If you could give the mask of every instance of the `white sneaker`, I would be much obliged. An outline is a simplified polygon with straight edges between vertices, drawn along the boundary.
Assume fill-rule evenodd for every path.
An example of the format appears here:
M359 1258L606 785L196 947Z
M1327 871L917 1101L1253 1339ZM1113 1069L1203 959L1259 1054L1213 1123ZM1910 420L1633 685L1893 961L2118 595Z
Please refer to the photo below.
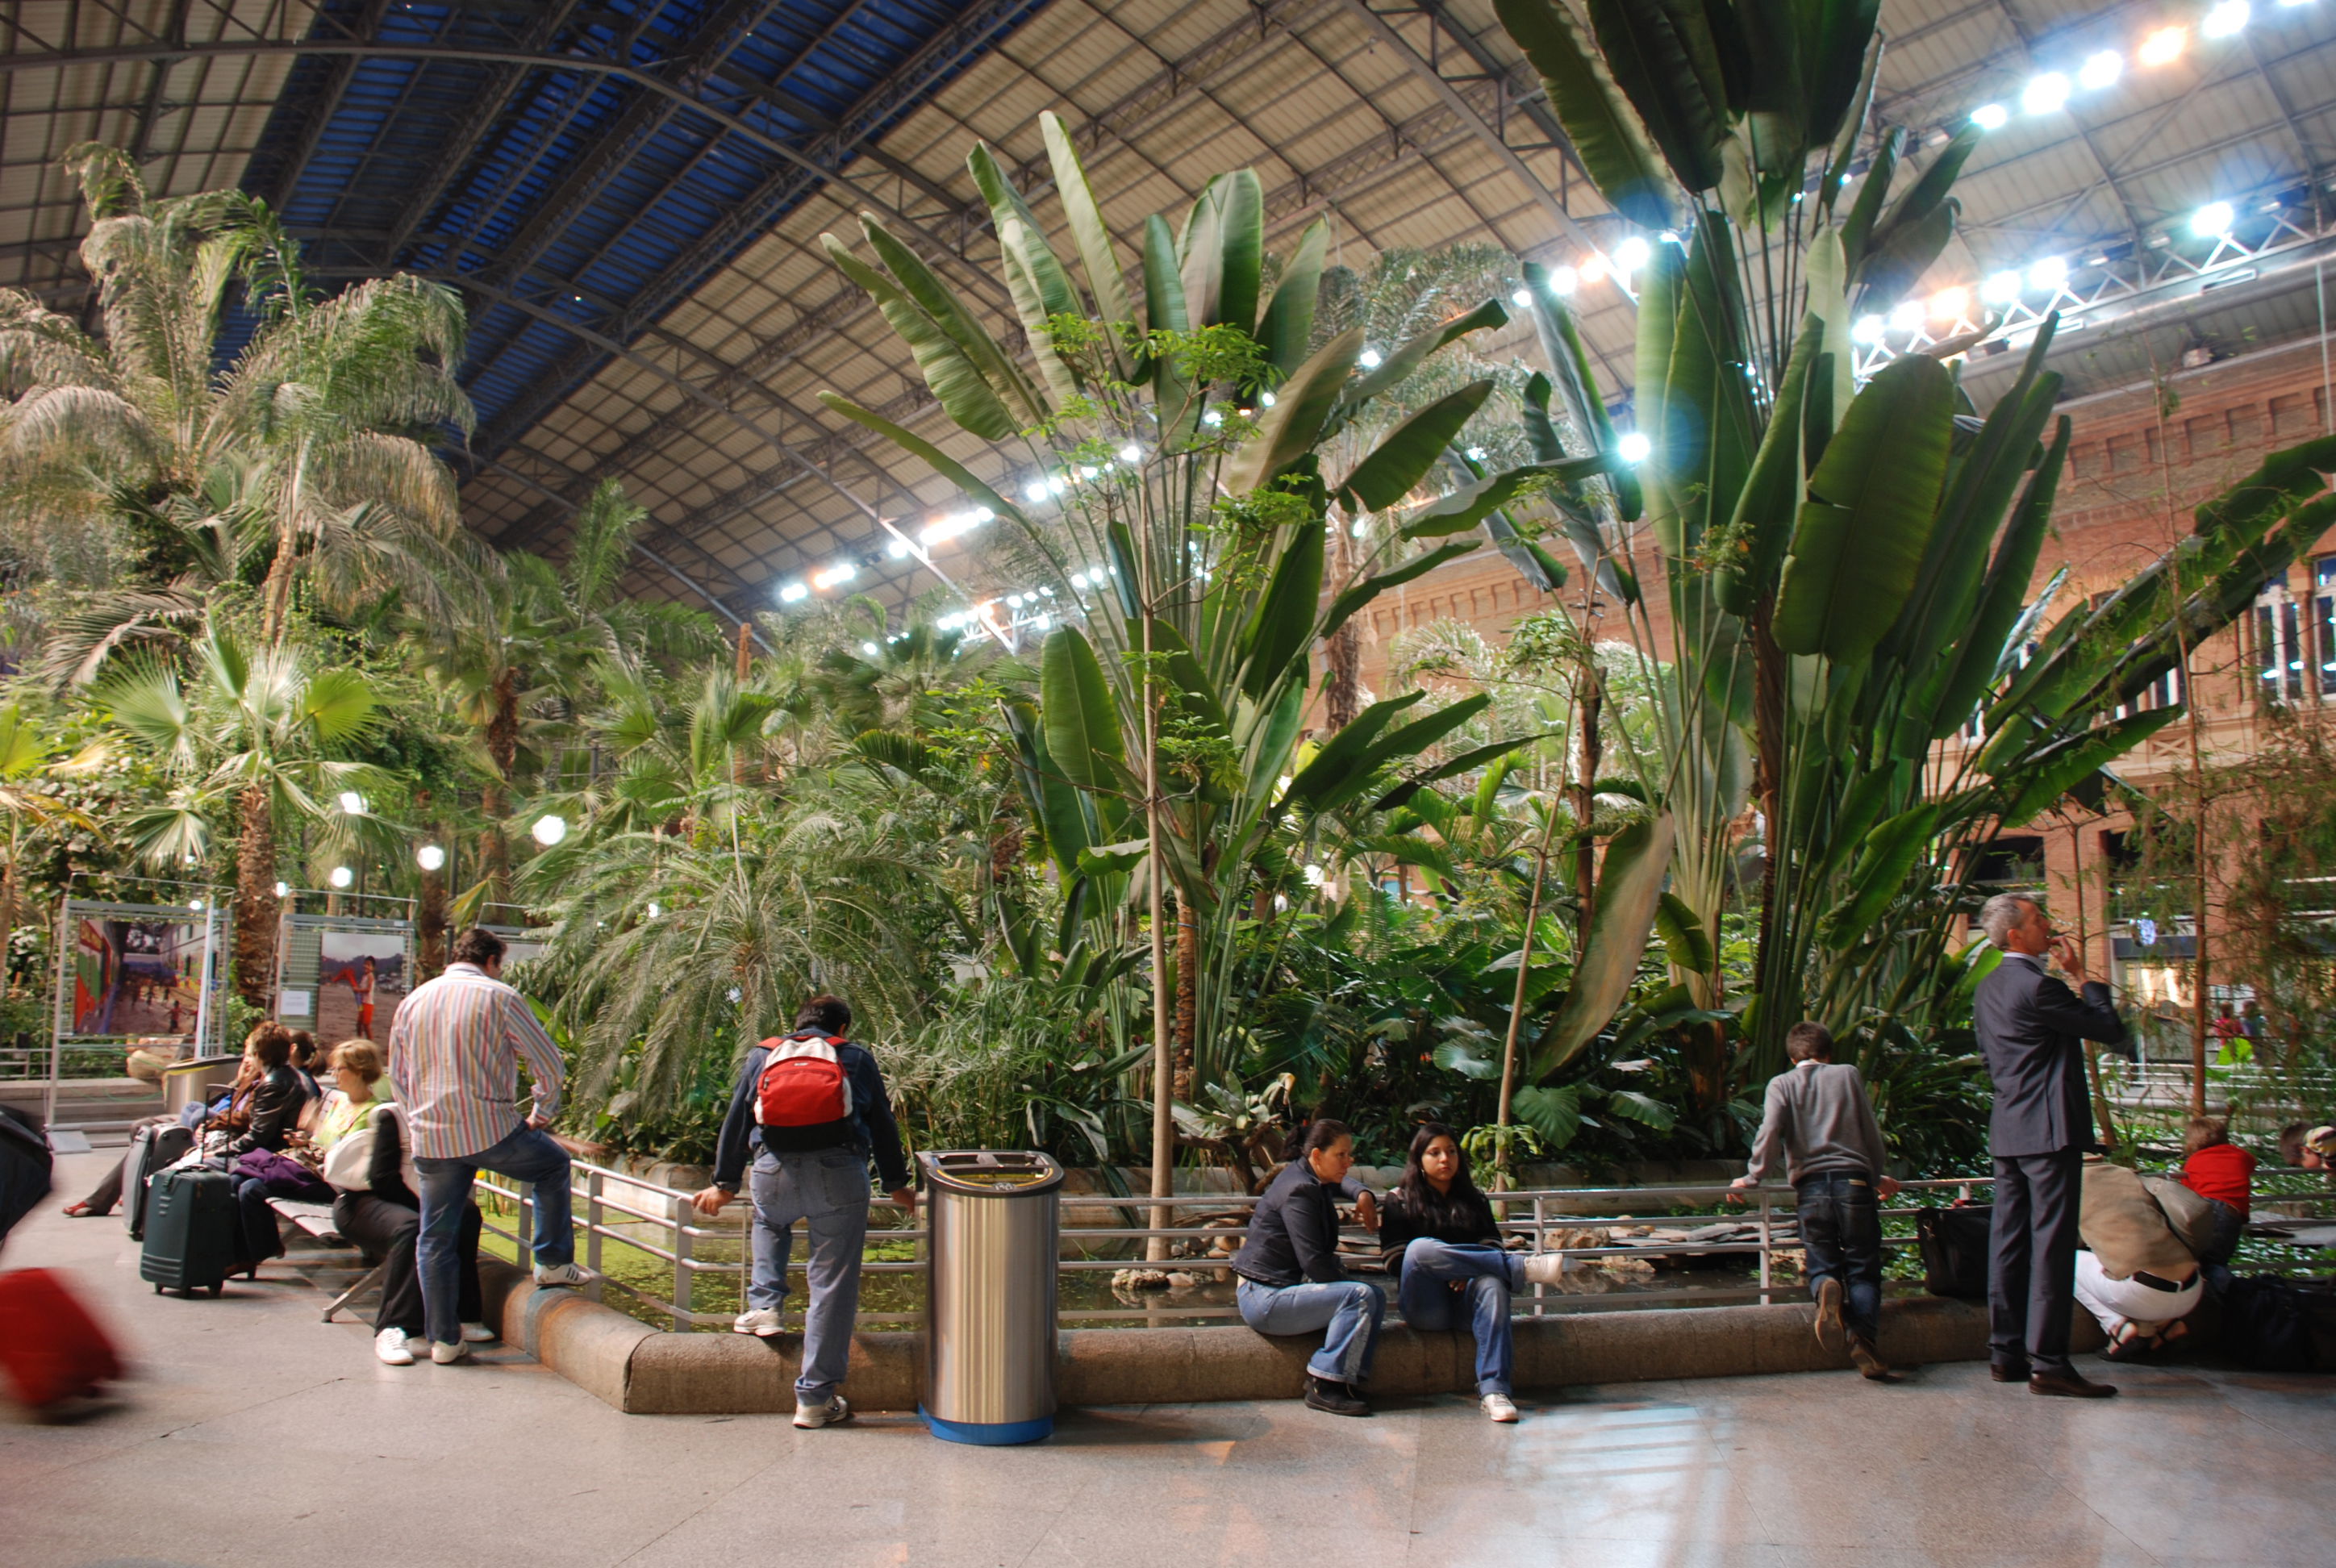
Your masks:
M1562 1252L1539 1252L1526 1255L1524 1261L1524 1272L1529 1284L1552 1285L1558 1282L1565 1268L1566 1259Z
M1482 1397L1481 1407L1487 1418L1496 1423L1514 1424L1519 1420L1519 1412L1509 1396L1494 1393Z
M415 1358L410 1347L407 1333L395 1326L381 1329L375 1339L375 1354L381 1362L393 1366L410 1366L414 1364Z
M467 1343L486 1343L494 1341L500 1337L483 1322L472 1321L462 1323L460 1330L461 1340Z
M431 1346L431 1359L436 1365L452 1365L469 1359L472 1354L469 1345L459 1341L449 1343L433 1341Z
M571 1262L555 1266L535 1265L532 1275L533 1282L540 1287L580 1287L589 1281L589 1276L579 1266Z
M822 1405L808 1405L799 1402L793 1418L794 1427L804 1429L813 1429L846 1421L851 1414L848 1403L841 1395L833 1395Z
M783 1331L783 1320L780 1311L771 1309L749 1310L737 1315L733 1323L733 1331L739 1334L749 1334L764 1338L776 1336Z

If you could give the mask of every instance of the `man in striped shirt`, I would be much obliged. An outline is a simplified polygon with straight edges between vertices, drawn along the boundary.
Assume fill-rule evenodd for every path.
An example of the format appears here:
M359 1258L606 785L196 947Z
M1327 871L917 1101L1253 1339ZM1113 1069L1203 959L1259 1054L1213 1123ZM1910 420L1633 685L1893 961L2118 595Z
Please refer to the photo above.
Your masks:
M506 944L488 930L473 929L458 940L445 972L414 990L395 1015L386 1063L403 1113L420 1185L421 1216L417 1261L433 1362L451 1365L470 1354L459 1324L457 1232L477 1172L483 1169L534 1183L534 1281L540 1285L578 1286L587 1276L573 1263L569 1155L546 1132L559 1106L565 1068L556 1047L521 995L499 979ZM519 1105L517 1068L523 1060L532 1079L532 1106L523 1115Z

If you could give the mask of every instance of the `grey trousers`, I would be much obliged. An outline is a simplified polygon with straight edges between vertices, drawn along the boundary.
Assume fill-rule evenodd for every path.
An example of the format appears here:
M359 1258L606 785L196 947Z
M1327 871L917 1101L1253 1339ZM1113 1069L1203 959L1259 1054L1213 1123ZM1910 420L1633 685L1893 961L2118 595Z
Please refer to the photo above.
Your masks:
M746 1301L751 1310L778 1310L785 1299L793 1224L803 1223L809 1250L803 1353L796 1390L800 1403L821 1404L831 1397L846 1374L858 1304L862 1259L871 1196L866 1156L857 1149L842 1148L804 1153L759 1153L751 1177L755 1251Z

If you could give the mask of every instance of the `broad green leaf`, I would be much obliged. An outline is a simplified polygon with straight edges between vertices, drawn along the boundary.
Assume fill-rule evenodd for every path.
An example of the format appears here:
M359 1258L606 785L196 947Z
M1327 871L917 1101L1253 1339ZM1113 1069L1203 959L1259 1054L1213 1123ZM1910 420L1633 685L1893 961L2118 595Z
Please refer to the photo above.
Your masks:
M1339 773L1309 781L1304 774L1293 782L1290 795L1309 804L1318 813L1335 812L1359 795L1386 766L1419 755L1483 713L1490 705L1490 696L1480 693L1421 719L1397 726L1369 743Z
M1193 201L1177 239L1177 261L1184 297L1195 327L1219 324L1224 290L1225 236L1228 175L1212 176Z
M1676 893L1662 892L1656 911L1656 930L1662 941L1669 966L1689 974L1708 975L1715 969L1716 960L1709 933L1699 918Z
M1105 323L1135 322L1134 313L1117 254L1075 146L1060 115L1046 111L1038 118L1056 184L1097 311Z
M910 347L926 383L950 419L968 432L988 441L1003 441L1012 436L1020 426L989 383L959 345L909 297L856 258L832 235L821 236L834 266L874 298L892 330Z
M1550 292L1546 269L1529 260L1522 265L1537 335L1551 368L1552 384L1569 419L1587 436L1595 451L1611 452L1618 438L1604 403L1573 313ZM1644 504L1636 474L1626 465L1617 464L1607 475L1622 521L1636 521ZM1561 453L1538 454L1545 461Z
M1342 775L1382 732L1396 715L1426 698L1425 690L1416 690L1401 696L1384 699L1366 706L1356 717L1320 744L1281 794L1277 810L1285 810L1309 800L1337 776Z
M1487 1056L1473 1042L1448 1041L1435 1048L1431 1055L1436 1066L1480 1081L1496 1081L1502 1075L1502 1063L1497 1059Z
M1651 928L1669 862L1675 831L1674 816L1665 812L1631 823L1610 840L1599 870L1592 917L1582 945L1572 988L1536 1046L1530 1077L1544 1080L1575 1058L1605 1027L1628 997Z
M1670 1107L1638 1090L1609 1090L1606 1095L1605 1106L1609 1114L1641 1125L1655 1132L1668 1132L1676 1125L1676 1115Z
M1473 553L1477 547L1474 542L1463 541L1440 546L1417 556L1401 565L1357 582L1338 595L1323 621L1319 636L1326 638L1384 591L1426 574L1448 561Z
M1893 230L1876 243L1858 271L1858 308L1862 311L1881 311L1897 303L1922 279L1952 239L1960 210L1960 202L1952 196L1920 219Z
M1254 169L1241 169L1224 177L1220 237L1222 248L1222 281L1217 319L1255 336L1262 278L1264 219L1262 190Z
M1518 1122L1533 1129L1549 1151L1554 1152L1569 1145L1582 1125L1579 1084L1554 1087L1527 1086L1517 1089L1512 1096L1512 1110Z
M1541 736L1524 735L1473 748L1424 773L1410 778L1370 804L1371 812L1396 810L1414 799L1418 792L1429 784L1496 764L1515 751L1535 743Z
M1826 940L1837 946L1853 945L1873 929L1892 902L1906 891L1911 872L1929 848L1939 816L1938 804L1925 803L1881 823L1865 836L1857 860L1848 873L1849 896L1828 916L1825 930Z
M1733 614L1745 615L1770 591L1791 535L1803 475L1804 406L1808 379L1822 354L1825 323L1813 317L1806 321L1794 346L1765 432L1738 498L1728 533L1738 553L1723 564L1721 601Z
M1378 365L1361 375L1341 399L1335 415L1324 432L1325 438L1353 418L1368 401L1406 381L1430 355L1465 335L1505 325L1509 317L1498 301L1487 300L1470 311L1414 336L1387 354Z
M2047 809L2094 774L2185 714L2180 704L2118 718L2049 747L2024 761L2000 783L2012 792L2001 815L2005 822L2024 823Z
M1392 506L1415 488L1490 394L1495 383L1489 378L1475 381L1423 407L1387 433L1348 476L1341 490L1350 500L1350 510L1377 511Z
M1283 268L1260 323L1256 336L1270 363L1283 379L1293 374L1304 358L1312 332L1321 275L1329 238L1327 219L1318 219L1302 233L1297 249Z
M2293 502L2319 493L2326 486L2321 475L2336 470L2336 435L2326 435L2271 453L2255 471L2213 500L2198 507L2194 514L2194 533L2206 535L2239 527L2286 510Z
M1903 130L1894 127L1885 133L1874 153L1838 235L1846 264L1844 278L1854 277L1863 264L1886 200L1904 140Z
M1809 97L1806 112L1813 140L1823 141L1853 105L1871 98L1873 73L1882 41L1876 28L1881 0L1829 0L1825 4L1797 5L1804 29L1801 54L1802 83ZM1864 119L1863 110L1850 125Z
M863 214L861 226L879 258L924 313L966 354L996 394L1016 410L1025 424L1037 423L1046 415L1046 406L1011 356L1001 348L954 293L913 250L899 240L871 217Z
M1550 103L1600 193L1626 218L1650 229L1670 229L1679 222L1680 194L1666 163L1630 102L1563 0L1496 0L1495 10L1502 24L1543 81Z
M1877 229L1877 239L1885 241L1891 235L1928 221L1947 199L1952 187L1985 131L1978 124L1967 122L1941 151Z
M1408 514L1399 531L1406 539L1424 539L1453 534L1475 526L1497 508L1506 503L1537 478L1554 477L1562 482L1575 483L1608 472L1612 460L1606 453L1551 464L1528 464L1475 482Z
M1830 139L1833 147L1825 166L1818 207L1829 218L1869 120L1883 43L1880 33L1868 27L1860 74L1851 97L1836 126L1829 126L1813 117L1808 125L1809 134L1815 140ZM1825 104L1815 105L1822 113Z
M1690 191L1708 190L1718 185L1722 170L1718 151L1728 117L1728 106L1708 23L1697 0L1588 0L1588 14L1606 66L1629 100L1679 183Z
M1264 412L1255 434L1227 460L1219 482L1227 492L1241 495L1259 487L1314 450L1319 432L1338 400L1339 393L1363 346L1363 329L1358 325L1335 336L1315 352L1282 386L1273 407Z
M822 390L817 395L822 403L834 412L881 435L921 459L966 494L1001 517L1009 517L1025 529L1030 525L1016 507L965 467L928 442L895 424L839 394Z
M1262 701L1288 671L1291 661L1309 657L1317 607L1321 593L1326 524L1317 518L1299 525L1283 546L1272 577L1241 639L1245 654L1241 690L1252 699Z
M1107 790L1115 786L1115 774L1105 763L1124 765L1124 742L1117 707L1093 648L1079 629L1066 625L1049 633L1041 648L1041 709L1047 750L1061 774L1085 790Z

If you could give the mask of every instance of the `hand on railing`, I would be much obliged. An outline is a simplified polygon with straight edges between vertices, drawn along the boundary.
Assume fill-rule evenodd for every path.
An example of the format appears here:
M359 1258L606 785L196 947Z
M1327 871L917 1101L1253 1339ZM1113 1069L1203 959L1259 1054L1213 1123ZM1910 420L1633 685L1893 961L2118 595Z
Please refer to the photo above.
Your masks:
M888 1198L901 1208L912 1222L917 1213L917 1195L913 1186L903 1186L891 1191L887 1193Z
M736 1193L718 1186L709 1185L692 1195L690 1202L700 1214L709 1217L717 1216L727 1204L736 1197Z

